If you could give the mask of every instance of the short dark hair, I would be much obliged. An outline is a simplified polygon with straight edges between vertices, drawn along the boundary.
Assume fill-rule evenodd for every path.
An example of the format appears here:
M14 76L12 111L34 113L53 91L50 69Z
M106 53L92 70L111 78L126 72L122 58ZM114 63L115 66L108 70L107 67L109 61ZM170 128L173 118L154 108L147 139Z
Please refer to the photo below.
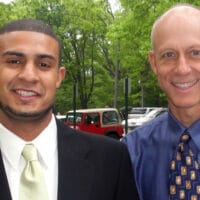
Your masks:
M48 35L52 37L58 42L59 48L59 66L61 62L61 51L62 47L61 42L57 35L53 32L52 28L47 24L40 20L34 19L19 19L14 21L13 21L6 24L0 28L0 35L2 34L11 32L16 31L26 31L37 32L42 33Z

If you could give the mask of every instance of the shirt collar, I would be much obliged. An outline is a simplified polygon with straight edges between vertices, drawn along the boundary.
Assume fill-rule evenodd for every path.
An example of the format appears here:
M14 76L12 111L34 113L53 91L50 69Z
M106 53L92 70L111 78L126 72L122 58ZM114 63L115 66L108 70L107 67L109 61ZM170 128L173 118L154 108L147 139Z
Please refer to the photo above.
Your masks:
M196 145L198 148L199 150L200 148L200 119L198 120L191 125L188 129L189 134L190 134L193 141Z
M173 133L179 136L184 133L186 129L175 117L171 112L169 108L169 126Z
M39 136L32 141L28 142L27 142L23 140L6 128L1 124L0 125L0 144L2 153L4 156L14 169L18 168L21 156L21 153L25 144L31 143L35 145L39 153L39 158L43 163L46 168L48 167L52 160L56 152L57 154L57 128L55 118L52 114L52 118L50 122L47 127L43 130Z
M181 135L187 130L187 131L190 135L193 141L196 145L198 148L199 150L200 148L200 119L194 122L191 126L187 128L180 123L174 116L169 110L169 117L170 129L174 130L171 132L177 135L177 136L175 140L177 141L175 142L178 142L180 138Z

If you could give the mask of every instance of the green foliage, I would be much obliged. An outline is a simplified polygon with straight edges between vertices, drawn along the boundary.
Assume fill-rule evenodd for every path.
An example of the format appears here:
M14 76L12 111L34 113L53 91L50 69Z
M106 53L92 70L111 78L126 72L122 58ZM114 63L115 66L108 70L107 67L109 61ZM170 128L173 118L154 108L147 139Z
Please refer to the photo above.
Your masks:
M155 77L152 72L147 59L148 52L151 47L150 40L150 34L152 25L156 18L167 9L177 3L184 3L187 1L179 0L121 0L122 9L112 14L108 0L16 0L12 3L7 5L0 3L1 16L0 25L11 20L21 18L34 18L43 20L50 24L61 39L63 46L62 65L66 67L67 74L65 79L57 93L55 104L55 109L64 115L67 110L71 110L73 106L73 85L78 82L78 89L76 101L77 108L96 107L115 106L119 108L124 106L124 79L127 75L131 80L131 94L129 94L129 106L167 106L166 97L159 88ZM191 0L186 2L196 5L200 5L199 0Z
M9 21L11 16L10 15L10 11L11 5L7 5L3 3L0 3L0 11L2 14L0 20L0 25L2 25L6 23L8 21Z

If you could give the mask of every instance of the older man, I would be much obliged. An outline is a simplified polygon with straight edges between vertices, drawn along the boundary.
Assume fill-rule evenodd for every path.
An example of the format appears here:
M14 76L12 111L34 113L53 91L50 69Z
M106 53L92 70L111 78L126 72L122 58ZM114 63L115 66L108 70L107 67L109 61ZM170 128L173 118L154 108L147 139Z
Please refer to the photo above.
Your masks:
M127 145L131 156L133 170L135 174L136 183L141 200L157 200L180 199L195 200L200 199L200 176L199 172L200 154L200 12L199 8L186 4L182 4L171 8L165 12L162 16L157 19L153 26L151 35L152 43L152 49L149 54L149 59L152 69L158 80L160 87L166 94L169 106L169 112L142 126L127 135L124 141Z

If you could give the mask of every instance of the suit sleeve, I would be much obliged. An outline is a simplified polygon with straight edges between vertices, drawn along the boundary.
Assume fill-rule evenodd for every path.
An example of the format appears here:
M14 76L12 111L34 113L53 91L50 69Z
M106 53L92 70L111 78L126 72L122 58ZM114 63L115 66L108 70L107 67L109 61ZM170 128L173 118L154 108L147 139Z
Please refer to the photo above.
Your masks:
M120 165L121 165L120 168L119 176L116 197L115 199L118 200L139 200L138 194L135 182L133 171L131 167L131 163L128 151L126 146L123 143L122 148L123 149L122 153Z

